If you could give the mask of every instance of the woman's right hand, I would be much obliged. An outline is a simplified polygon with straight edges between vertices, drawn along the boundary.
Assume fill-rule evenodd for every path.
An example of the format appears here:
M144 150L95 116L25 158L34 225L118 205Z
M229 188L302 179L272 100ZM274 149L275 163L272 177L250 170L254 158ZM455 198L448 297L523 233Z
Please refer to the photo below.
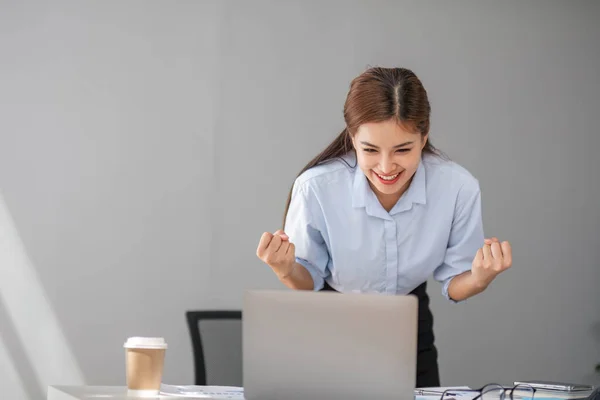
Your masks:
M277 276L281 279L290 275L295 263L295 245L289 241L289 237L280 229L273 234L266 232L261 237L257 250L257 257L270 266Z

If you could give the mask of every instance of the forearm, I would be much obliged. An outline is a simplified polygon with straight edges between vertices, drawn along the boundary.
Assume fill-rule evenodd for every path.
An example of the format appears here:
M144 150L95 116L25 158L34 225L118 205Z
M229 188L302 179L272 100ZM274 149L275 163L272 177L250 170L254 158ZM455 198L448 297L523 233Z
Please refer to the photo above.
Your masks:
M285 276L279 278L281 282L285 284L288 288L292 289L301 290L314 290L314 283L311 275L306 268L302 265L296 262L293 267L289 275Z
M476 281L473 277L471 271L467 271L453 278L450 283L448 289L448 294L450 298L456 301L461 301L478 294L482 292L486 289L487 285L481 283Z

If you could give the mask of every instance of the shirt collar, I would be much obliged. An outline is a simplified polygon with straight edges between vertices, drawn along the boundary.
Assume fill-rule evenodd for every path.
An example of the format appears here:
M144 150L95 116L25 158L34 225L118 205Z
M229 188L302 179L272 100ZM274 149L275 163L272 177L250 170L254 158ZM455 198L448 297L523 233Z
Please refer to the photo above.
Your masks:
M413 203L420 204L426 204L426 172L422 160L421 160L409 187L389 213L392 215L410 209ZM358 165L355 166L352 199L352 206L355 208L366 207L369 213L375 208L373 202L379 203L378 199L370 187L367 178ZM379 205L384 212L383 208Z
M426 171L421 158L418 167L406 192L401 197L392 209L390 214L395 214L399 212L405 211L411 208L413 204L426 204Z
M356 164L354 173L354 177L352 199L352 203L353 207L358 208L366 206L366 200L370 192L372 192L367 179L360 167Z

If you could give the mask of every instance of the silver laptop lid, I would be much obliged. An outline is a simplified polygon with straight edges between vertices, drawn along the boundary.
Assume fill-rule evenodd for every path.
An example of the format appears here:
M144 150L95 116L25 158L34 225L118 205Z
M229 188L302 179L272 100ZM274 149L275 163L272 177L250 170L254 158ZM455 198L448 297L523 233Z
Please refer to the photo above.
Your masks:
M372 294L342 294L330 292L264 290L246 292L243 307L243 375L245 398L249 400L392 399L414 399L416 375L418 300L414 295L396 296Z

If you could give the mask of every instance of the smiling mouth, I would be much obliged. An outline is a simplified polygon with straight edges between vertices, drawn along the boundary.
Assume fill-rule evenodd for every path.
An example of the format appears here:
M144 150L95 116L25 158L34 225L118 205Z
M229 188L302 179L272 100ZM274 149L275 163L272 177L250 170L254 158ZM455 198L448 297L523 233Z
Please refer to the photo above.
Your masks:
M390 181L396 178L399 174L398 172L397 174L391 175L383 175L377 174L379 178L386 180L390 180Z
M402 172L396 173L398 174L388 175L381 175L373 171L375 175L379 178L380 182L384 184L393 184L397 182L402 173Z

